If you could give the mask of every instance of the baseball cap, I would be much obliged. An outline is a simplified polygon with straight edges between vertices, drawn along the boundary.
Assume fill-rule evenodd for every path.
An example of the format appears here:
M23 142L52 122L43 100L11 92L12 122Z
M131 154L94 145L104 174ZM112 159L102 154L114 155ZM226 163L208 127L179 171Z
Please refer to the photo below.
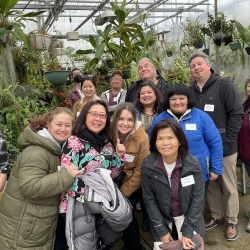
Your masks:
M117 70L116 70L112 72L111 77L112 78L115 74L119 74L122 78L122 74L121 71Z

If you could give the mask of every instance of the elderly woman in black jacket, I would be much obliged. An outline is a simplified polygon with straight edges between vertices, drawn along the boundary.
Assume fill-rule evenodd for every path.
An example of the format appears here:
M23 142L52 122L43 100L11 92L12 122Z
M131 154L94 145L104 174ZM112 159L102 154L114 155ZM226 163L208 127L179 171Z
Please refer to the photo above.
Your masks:
M204 197L205 186L204 185L204 180L198 159L188 153L188 142L179 124L175 120L167 119L156 124L152 132L150 143L151 154L144 160L141 170L141 182L144 201L150 220L154 243L154 250L158 250L161 243L167 243L172 240L171 233L172 222L174 222L176 226L179 239L184 249L194 249L195 244L192 240L193 234L199 234L204 238L204 221L203 217Z

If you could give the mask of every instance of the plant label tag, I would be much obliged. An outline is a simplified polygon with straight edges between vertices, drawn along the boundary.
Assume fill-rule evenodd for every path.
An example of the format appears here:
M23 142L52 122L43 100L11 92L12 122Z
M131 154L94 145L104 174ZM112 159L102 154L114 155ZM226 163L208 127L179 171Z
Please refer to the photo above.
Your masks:
M185 129L188 130L197 130L197 128L196 124L185 124Z
M133 162L135 157L135 156L127 154L125 154L126 163L127 162Z
M213 112L214 110L214 105L212 104L205 104L204 111Z
M184 177L180 179L181 181L182 187L184 187L192 185L195 183L193 175L189 175L191 176Z

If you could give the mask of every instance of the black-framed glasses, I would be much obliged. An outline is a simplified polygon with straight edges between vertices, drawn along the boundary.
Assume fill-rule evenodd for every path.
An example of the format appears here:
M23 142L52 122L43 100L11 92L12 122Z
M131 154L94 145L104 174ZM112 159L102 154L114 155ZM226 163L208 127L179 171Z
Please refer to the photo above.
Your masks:
M89 113L92 117L96 118L99 117L101 119L106 119L107 117L107 115L100 113L99 113L95 111L90 111L86 112Z

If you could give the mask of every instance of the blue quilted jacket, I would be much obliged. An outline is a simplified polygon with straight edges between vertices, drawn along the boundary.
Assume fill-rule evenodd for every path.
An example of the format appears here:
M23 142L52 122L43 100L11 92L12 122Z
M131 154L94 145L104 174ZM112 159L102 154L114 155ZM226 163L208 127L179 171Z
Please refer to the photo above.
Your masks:
M182 128L187 138L189 145L189 153L198 158L199 162L202 167L203 176L205 181L209 180L209 171L219 175L223 174L223 168L222 164L223 158L223 151L222 140L219 132L213 121L209 115L203 111L197 108L193 108L186 111L179 119L174 115L170 109L159 114L153 121L149 131L149 139L151 136L152 130L156 123L167 118L174 119L178 121Z

